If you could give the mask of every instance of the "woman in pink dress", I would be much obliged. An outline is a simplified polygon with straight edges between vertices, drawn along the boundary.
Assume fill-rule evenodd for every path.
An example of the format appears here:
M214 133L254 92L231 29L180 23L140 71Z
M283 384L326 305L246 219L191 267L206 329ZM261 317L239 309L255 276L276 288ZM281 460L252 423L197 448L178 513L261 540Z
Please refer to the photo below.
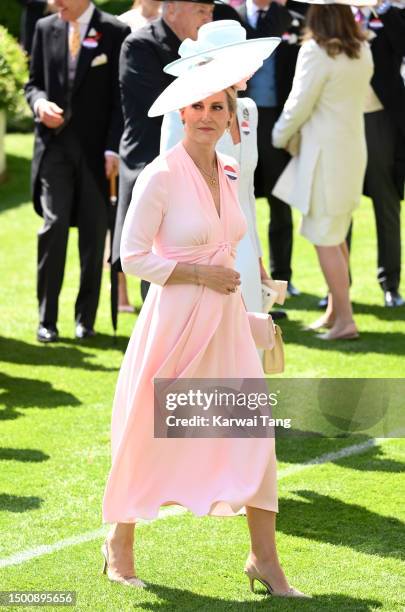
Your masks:
M169 88L168 97L178 96L185 128L184 140L149 164L138 178L125 222L121 246L123 271L151 281L151 286L129 343L118 379L112 419L112 465L103 502L103 520L114 525L102 549L109 579L131 586L146 586L135 574L133 558L134 525L138 518L154 519L162 505L180 504L197 515L234 516L245 506L252 546L245 567L252 589L255 579L260 580L271 594L290 597L304 596L289 585L278 560L275 539L275 519L278 509L276 485L276 462L274 438L154 438L154 379L219 379L263 378L263 370L250 330L248 318L241 296L239 275L234 268L236 246L248 228L238 201L237 166L233 159L215 152L215 145L229 125L236 108L233 90L227 89L203 99L199 96L207 87L205 83L220 83L227 87L253 71L241 62L228 71L214 66L201 68L201 78L180 77ZM165 107L165 91L152 108L156 114L174 109ZM226 77L215 78L226 72Z

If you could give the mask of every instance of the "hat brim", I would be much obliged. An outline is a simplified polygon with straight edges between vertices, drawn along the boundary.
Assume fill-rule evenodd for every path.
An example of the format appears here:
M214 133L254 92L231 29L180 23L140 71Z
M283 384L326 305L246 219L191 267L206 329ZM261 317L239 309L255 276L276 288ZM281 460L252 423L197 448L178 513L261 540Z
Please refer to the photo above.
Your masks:
M369 7L377 5L378 0L296 0L294 1L309 4L322 5L326 6L334 4L349 6L355 6L360 7L365 6Z
M280 38L272 37L252 39L235 43L231 43L183 58L174 61L164 67L164 72L175 76L179 76L191 68L197 65L199 61L206 62L212 59L228 59L232 60L232 55L240 52L247 53L254 53L258 60L263 61L272 54L280 42Z
M182 74L166 88L149 109L148 117L156 117L177 110L204 99L237 83L255 73L264 63L257 57L246 56L235 59L232 63L229 59L217 58L204 65L198 66L193 69Z

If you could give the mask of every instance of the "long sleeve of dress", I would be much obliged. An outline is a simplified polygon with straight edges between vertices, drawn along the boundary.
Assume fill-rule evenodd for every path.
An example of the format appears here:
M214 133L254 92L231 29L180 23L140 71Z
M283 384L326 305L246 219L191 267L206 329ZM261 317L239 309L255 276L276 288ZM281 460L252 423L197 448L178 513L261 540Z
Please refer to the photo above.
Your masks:
M272 133L273 145L278 148L284 148L293 135L299 131L302 126L309 118L319 98L328 75L328 64L325 60L325 52L319 47L315 41L311 40L303 44L298 55L296 70L291 91L283 109L282 113L275 125Z
M163 286L171 274L177 262L159 255L153 250L153 243L164 217L167 204L168 193L167 184L167 171L161 168L154 162L145 168L138 177L133 191L132 198L125 220L122 235L120 253L123 271L128 274L132 274L150 282Z

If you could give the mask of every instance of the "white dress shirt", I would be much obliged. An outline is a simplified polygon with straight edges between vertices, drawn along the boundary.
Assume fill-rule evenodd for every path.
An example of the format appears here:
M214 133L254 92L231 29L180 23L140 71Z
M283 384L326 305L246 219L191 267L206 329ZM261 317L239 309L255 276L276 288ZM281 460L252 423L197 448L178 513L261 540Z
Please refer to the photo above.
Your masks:
M249 24L252 28L256 28L259 15L259 11L261 10L266 13L268 11L269 7L261 9L261 8L257 6L254 2L254 0L246 0L246 4L247 18Z

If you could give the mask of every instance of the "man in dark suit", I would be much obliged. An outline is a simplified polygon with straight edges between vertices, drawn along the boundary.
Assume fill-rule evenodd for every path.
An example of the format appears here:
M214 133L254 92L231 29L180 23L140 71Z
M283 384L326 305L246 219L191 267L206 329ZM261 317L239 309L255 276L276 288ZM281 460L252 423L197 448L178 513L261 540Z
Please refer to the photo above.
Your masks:
M374 73L371 83L371 89L365 116L368 162L365 180L365 194L372 198L376 221L378 248L378 261L377 278L384 293L385 306L390 307L404 306L405 302L399 292L401 265L401 235L400 218L401 200L404 194L405 166L405 86L400 72L402 60L405 55L405 9L398 9L385 2L377 10L379 17L367 14L367 24L374 63Z
M124 120L124 131L120 146L120 159L119 200L114 235L112 262L116 268L120 270L120 244L123 225L135 182L141 170L159 154L162 117L150 118L146 114L155 100L174 78L163 72L164 66L178 58L178 49L182 41L186 38L196 39L199 26L212 21L214 7L213 0L180 0L163 2L162 16L129 36L122 46L120 61L120 80ZM142 296L146 296L147 284L142 280Z
M118 149L122 128L122 118L118 78L118 63L121 44L130 29L113 17L100 11L87 0L55 0L59 13L38 21L34 38L29 82L26 86L26 96L36 118L34 153L32 168L32 189L35 210L44 217L44 224L38 235L38 269L37 290L39 305L39 325L36 338L43 343L58 340L57 322L58 301L63 279L69 228L73 221L78 226L81 275L79 291L75 306L76 337L83 338L94 335L94 325L99 297L105 236L107 227L108 178L118 170Z
M274 125L281 112L285 97L285 93L288 88L284 80L284 70L277 70L277 58L281 49L279 47L248 82L247 95L255 101L258 107L258 148L259 160L255 175L255 195L267 197L270 207L269 241L270 255L270 267L273 278L288 281L289 295L298 295L298 291L291 283L292 270L291 265L293 233L291 208L271 193L277 180L290 159L287 152L273 147L271 141L271 133ZM270 0L248 0L238 10L249 39L268 36L281 36L288 31L292 24L293 19L285 5L285 0L274 1Z

